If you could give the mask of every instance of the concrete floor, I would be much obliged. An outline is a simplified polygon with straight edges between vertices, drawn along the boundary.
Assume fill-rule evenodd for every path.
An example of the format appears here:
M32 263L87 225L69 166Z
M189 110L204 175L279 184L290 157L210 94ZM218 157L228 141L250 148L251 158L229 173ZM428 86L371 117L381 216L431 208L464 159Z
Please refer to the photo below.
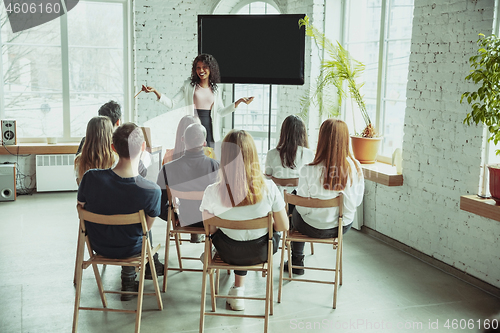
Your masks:
M344 266L344 283L340 288L336 311L331 308L333 293L331 286L293 282L285 284L283 302L274 304L274 314L270 320L270 332L329 332L401 332L405 331L434 332L450 332L454 329L445 327L447 320L473 319L474 328L459 331L478 332L478 323L500 311L500 299L478 289L360 232L353 230L345 235ZM59 193L44 193L20 197L14 202L0 202L0 301L0 332L71 332L74 298L73 275L77 235L76 192ZM190 272L170 273L167 293L162 295L165 310L157 312L154 297L145 295L141 332L198 332L199 321L201 274ZM79 332L133 332L135 316L131 314L80 311ZM263 320L220 317L207 317L205 326L207 332L263 332ZM98 306L100 301L91 270L84 271L82 302L84 306ZM263 294L265 280L256 273L249 272L246 285L246 294ZM120 288L119 267L108 267L102 275L107 288ZM316 245L316 254L306 256L306 264L314 264L333 254L329 247ZM158 219L153 227L154 244L165 242L165 223ZM121 302L118 295L108 295L108 301L112 307L135 308L136 301ZM187 255L199 256L203 249L202 245L185 243L181 246ZM247 300L245 313L257 313L263 309L263 304ZM221 289L226 292L234 279L223 273L221 280ZM277 293L280 256L275 254L275 297ZM224 299L218 301L219 308L225 309ZM305 276L313 276L322 272L307 272ZM153 290L149 281L144 288ZM201 267L201 263L193 261L192 265ZM159 256L163 262L163 247Z

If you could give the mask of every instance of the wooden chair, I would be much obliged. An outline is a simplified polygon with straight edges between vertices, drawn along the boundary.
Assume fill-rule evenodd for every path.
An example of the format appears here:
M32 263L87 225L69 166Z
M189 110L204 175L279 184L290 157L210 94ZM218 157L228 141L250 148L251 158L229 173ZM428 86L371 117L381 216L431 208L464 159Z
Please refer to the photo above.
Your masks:
M226 220L216 217L204 221L205 229L205 252L203 270L202 290L200 322L200 333L204 332L204 320L206 315L219 316L240 317L264 319L264 333L268 330L269 315L273 315L273 277L272 273L273 245L272 237L273 223L272 213L270 211L267 216L258 219L236 221L232 220ZM268 247L268 257L267 262L261 264L246 266L231 265L222 261L218 254L213 257L205 254L211 253L212 245L212 241L209 235L210 226L229 229L246 230L264 228L268 228L269 232ZM224 295L220 295L214 281L214 272L218 275L219 269L228 270L238 270L259 271L267 277L266 282L266 297L261 297L234 296ZM216 298L235 298L265 301L265 315L232 314L216 312ZM207 274L210 278L210 287L212 312L205 312Z
M309 282L328 284L334 284L333 308L336 309L338 286L342 284L342 267L343 225L342 221L343 215L343 194L341 193L334 199L325 200L302 197L297 195L289 194L284 191L285 201L288 209L288 204L293 204L297 206L313 208L320 208L339 207L339 213L338 222L339 228L338 237L324 239L314 238L304 235L293 229L284 233L284 236L281 259L278 298L278 303L282 302L281 301L283 280ZM314 243L330 244L336 252L335 268L307 267L292 266L291 249L291 241ZM312 270L331 271L335 271L334 281L329 281L305 279L294 278L292 272L293 267ZM288 277L284 277L285 248L287 249L288 255Z
M80 223L80 233L78 237L77 256L77 268L76 291L72 332L76 332L78 324L79 310L109 311L116 312L136 313L136 318L135 333L140 332L143 295L156 295L157 302L159 311L164 309L160 295L160 291L153 258L153 254L159 249L159 245L152 251L150 242L147 236L148 234L145 215L143 210L136 213L123 215L101 215L88 212L79 205L77 207ZM123 259L111 259L96 254L93 250L86 232L85 221L101 224L118 226L120 225L141 224L142 228L142 249L140 255ZM112 291L104 290L99 272L97 266L99 264L125 266L133 266L140 268L139 279L139 287L138 292L126 291ZM103 307L94 308L92 307L81 307L80 304L83 269L87 268L92 265ZM105 293L126 294L134 294L138 295L137 306L136 310L114 309L108 307ZM144 278L146 262L149 262L152 274L155 293L144 293ZM84 261L84 249L86 243L90 258Z
M283 179L272 177L271 178L273 181L277 186L286 187L296 187L298 186L299 178L293 178ZM311 255L315 254L314 253L314 245L311 241L310 245L311 249ZM291 218L291 212L288 217ZM288 205L287 207L287 213L288 211ZM283 190L286 191L286 190L287 189Z
M166 293L168 275L167 274L168 270L179 271L195 271L202 272L202 269L191 269L183 268L182 260L195 260L199 261L200 257L183 257L181 254L181 241L190 241L190 239L182 239L181 234L198 234L202 235L206 233L203 227L191 227L187 226L183 227L177 224L177 221L174 221L174 205L171 203L175 202L175 198L186 200L192 200L201 201L204 193L204 191L195 191L183 192L175 190L167 186L168 201L169 203L167 219L167 228L165 248L165 257L164 274L162 291ZM175 268L169 267L168 263L170 248L170 243L171 239L175 241L176 248L179 267Z

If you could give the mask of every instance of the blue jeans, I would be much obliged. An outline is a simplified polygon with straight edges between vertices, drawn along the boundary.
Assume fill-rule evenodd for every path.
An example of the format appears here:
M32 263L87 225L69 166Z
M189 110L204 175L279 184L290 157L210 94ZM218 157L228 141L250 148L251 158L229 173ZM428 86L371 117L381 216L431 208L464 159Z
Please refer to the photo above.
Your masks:
M301 233L310 237L324 239L329 238L333 238L338 236L338 226L330 229L318 229L309 225L303 219L295 208L292 215L292 227ZM303 242L292 242L292 256L300 256L304 255L304 251L303 251L305 243ZM343 235L352 227L352 223L343 227Z

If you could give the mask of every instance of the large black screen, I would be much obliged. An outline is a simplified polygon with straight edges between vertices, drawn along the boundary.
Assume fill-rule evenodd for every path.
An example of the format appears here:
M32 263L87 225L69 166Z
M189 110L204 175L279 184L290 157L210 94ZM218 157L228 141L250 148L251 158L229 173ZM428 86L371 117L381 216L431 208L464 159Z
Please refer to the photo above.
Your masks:
M299 28L298 19L304 18L305 14L289 14L285 15L198 15L198 52L212 54L216 59L220 68L222 83L249 83L272 84L287 84L300 85L304 84L304 52L305 30L303 26Z

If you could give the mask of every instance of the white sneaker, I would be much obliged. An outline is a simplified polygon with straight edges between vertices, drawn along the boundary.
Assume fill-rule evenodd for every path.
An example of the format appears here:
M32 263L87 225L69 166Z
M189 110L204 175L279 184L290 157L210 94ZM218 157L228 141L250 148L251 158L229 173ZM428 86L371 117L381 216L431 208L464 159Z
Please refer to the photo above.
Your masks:
M231 309L235 311L240 311L244 310L244 299L240 299L228 298L226 300ZM236 287L233 285L230 289L228 293L228 295L233 296L244 296L244 293L245 287Z

